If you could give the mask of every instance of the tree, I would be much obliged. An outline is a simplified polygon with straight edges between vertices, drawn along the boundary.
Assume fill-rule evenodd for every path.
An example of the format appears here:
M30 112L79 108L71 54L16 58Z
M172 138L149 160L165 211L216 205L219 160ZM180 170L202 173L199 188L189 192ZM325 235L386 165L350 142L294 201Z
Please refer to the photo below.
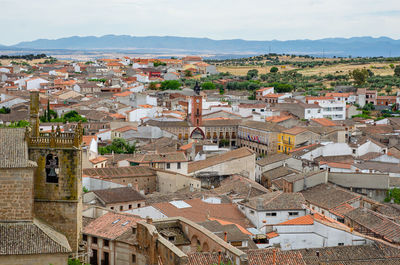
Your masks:
M360 85L364 84L369 76L369 74L367 70L365 69L356 69L351 72L350 71L350 76L353 78L356 85Z
M46 116L48 122L49 121L51 120L50 111L50 103L48 99L47 110L47 112L45 113L47 117Z
M392 198L394 201L394 203L399 204L400 204L400 189L398 188L394 188L390 190L387 193L387 197L385 198L385 202L390 202Z
M258 70L256 69L251 69L253 70L249 70L247 73L247 79L250 80L254 78L257 78L258 76Z
M153 66L155 67L160 66L166 66L166 63L164 62L158 61L160 60L156 60L153 62Z
M280 70L276 67L272 67L270 70L271 73L275 73L279 71Z
M214 90L216 87L214 83L210 82L204 82L203 84L202 82L201 88L204 90Z
M375 107L372 103L368 103L364 105L363 110L363 114L370 114L368 113L364 113L364 111L370 111L375 109Z
M193 75L191 71L189 70L185 70L184 72L184 76L187 77L192 77Z
M20 120L20 121L12 123L7 127L14 128L22 128L30 126L30 123L28 121L24 120Z
M396 65L395 69L394 70L394 76L400 77L400 65Z
M6 107L2 107L0 110L0 114L6 114L10 113L11 109L10 111L10 108Z
M161 83L161 90L179 90L181 86L181 83L179 81L175 80L166 80L162 82Z
M157 88L157 83L155 82L150 82L149 84L149 88L148 86L149 90L156 90Z
M136 150L136 145L134 144L131 145L124 140L126 139L120 138L116 138L112 141L111 145L108 145L104 147L100 147L99 150L99 151L102 155L107 154L109 154L113 152L119 154L133 154Z

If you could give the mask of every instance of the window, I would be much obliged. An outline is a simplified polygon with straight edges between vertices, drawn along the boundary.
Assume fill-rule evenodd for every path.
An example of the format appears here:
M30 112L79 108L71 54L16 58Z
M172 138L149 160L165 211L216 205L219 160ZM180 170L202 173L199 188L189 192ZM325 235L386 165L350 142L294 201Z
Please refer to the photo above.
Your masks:
M95 244L97 244L97 237L93 237L92 239L92 243Z
M140 202L139 204L138 202L137 207L140 208L141 206Z
M300 214L297 212L289 212L289 216L297 216Z
M132 205L129 205L128 208L131 209L132 209Z
M338 246L344 246L344 243L338 243Z
M59 163L57 155L49 154L46 157L46 162L45 166L46 172L46 182L49 183L58 183L58 179Z
M104 246L108 247L109 245L109 240L104 239L103 241L104 245Z
M82 240L85 241L87 241L87 235L83 234Z
M181 162L178 162L177 165L177 169L181 169Z
M254 211L252 210L249 211L251 212L249 213L254 214Z
M170 169L170 163L167 163L166 166L167 169Z
M136 255L134 254L132 254L132 263L136 263Z
M275 212L270 212L265 214L267 215L265 216L277 216L277 213Z
M356 154L356 149L353 149L352 152L354 154Z
M123 206L121 204L120 208L120 211L123 211Z
M114 207L110 207L111 210L114 210Z

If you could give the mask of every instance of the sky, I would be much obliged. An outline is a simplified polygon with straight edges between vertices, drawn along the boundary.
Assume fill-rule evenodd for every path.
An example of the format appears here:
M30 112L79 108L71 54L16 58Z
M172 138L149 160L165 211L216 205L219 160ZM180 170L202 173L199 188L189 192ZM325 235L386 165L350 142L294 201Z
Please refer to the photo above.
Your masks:
M110 34L140 36L165 36L206 37L214 39L278 40L317 39L329 37L384 36L400 40L400 0L244 0L61 0L0 0L0 23L1 27L0 44L11 45L24 41L29 41L42 38L51 39L73 36L100 36Z

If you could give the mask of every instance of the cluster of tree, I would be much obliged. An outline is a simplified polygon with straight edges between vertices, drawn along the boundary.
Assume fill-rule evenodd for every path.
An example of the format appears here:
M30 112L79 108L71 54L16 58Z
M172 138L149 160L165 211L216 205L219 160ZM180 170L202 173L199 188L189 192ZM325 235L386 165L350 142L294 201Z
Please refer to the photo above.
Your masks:
M88 79L88 81L93 82L100 82L104 83L108 80L104 78L97 79L99 78L90 78L92 79Z
M212 90L216 89L216 85L214 83L210 82L205 82L201 84L201 89L204 90Z
M233 82L228 82L226 86L227 89L230 90L253 90L257 89L261 87L260 83L256 81L245 81L241 82L239 81L235 81Z
M160 60L155 60L153 63L154 67L161 66L166 66L166 63L164 62L158 61Z
M11 109L7 107L4 107L0 108L0 114L9 114L11 110L9 110Z
M30 65L30 64L24 61L22 62L11 61L11 64L14 65L31 66Z
M17 122L14 122L10 124L7 126L6 127L13 128L22 128L30 126L30 123L28 121L24 120L21 120ZM6 126L2 125L1 126L1 127L5 127Z
M41 64L52 64L58 61L57 60L57 59L53 57L49 57L49 59L47 59L42 63L38 63Z
M251 80L257 78L258 76L258 70L256 69L251 69L253 70L249 70L247 73L246 78L247 80Z
M390 190L387 193L387 195L385 199L385 202L390 202L393 198L394 203L399 204L400 204L400 189L398 188L394 188Z
M276 93L285 93L293 91L294 89L293 85L289 84L280 83L276 82L271 83L263 84L266 87L274 87L275 94Z
M160 89L163 90L180 90L182 85L179 81L175 80L166 80L162 82L161 83Z
M399 77L400 77L400 65L396 65L396 67L394 69L394 76Z
M87 122L87 119L78 114L75 110L71 111L68 112L61 117L57 117L57 113L52 110L49 109L45 111L43 116L40 117L41 122L60 122L64 123L69 122Z
M104 147L99 147L99 151L101 155L114 153L119 154L131 154L135 153L136 149L136 145L134 144L129 144L125 139L119 138L115 138L110 145L108 145Z
M27 54L25 55L0 55L0 59L19 59L30 60L47 58L47 55L45 54Z

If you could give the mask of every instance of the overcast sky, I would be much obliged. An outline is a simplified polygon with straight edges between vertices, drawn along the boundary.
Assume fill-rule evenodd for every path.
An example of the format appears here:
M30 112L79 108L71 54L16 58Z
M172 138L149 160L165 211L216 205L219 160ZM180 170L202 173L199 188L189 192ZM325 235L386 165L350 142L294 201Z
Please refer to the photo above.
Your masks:
M208 37L214 39L231 39L238 38L250 40L261 40L316 39L328 37L383 36L400 39L400 0L241 0L61 0L0 0L0 44L10 45L23 41L28 41L40 38L48 38L52 39L77 35L82 36L94 35L99 36L109 34L143 36L167 36Z

